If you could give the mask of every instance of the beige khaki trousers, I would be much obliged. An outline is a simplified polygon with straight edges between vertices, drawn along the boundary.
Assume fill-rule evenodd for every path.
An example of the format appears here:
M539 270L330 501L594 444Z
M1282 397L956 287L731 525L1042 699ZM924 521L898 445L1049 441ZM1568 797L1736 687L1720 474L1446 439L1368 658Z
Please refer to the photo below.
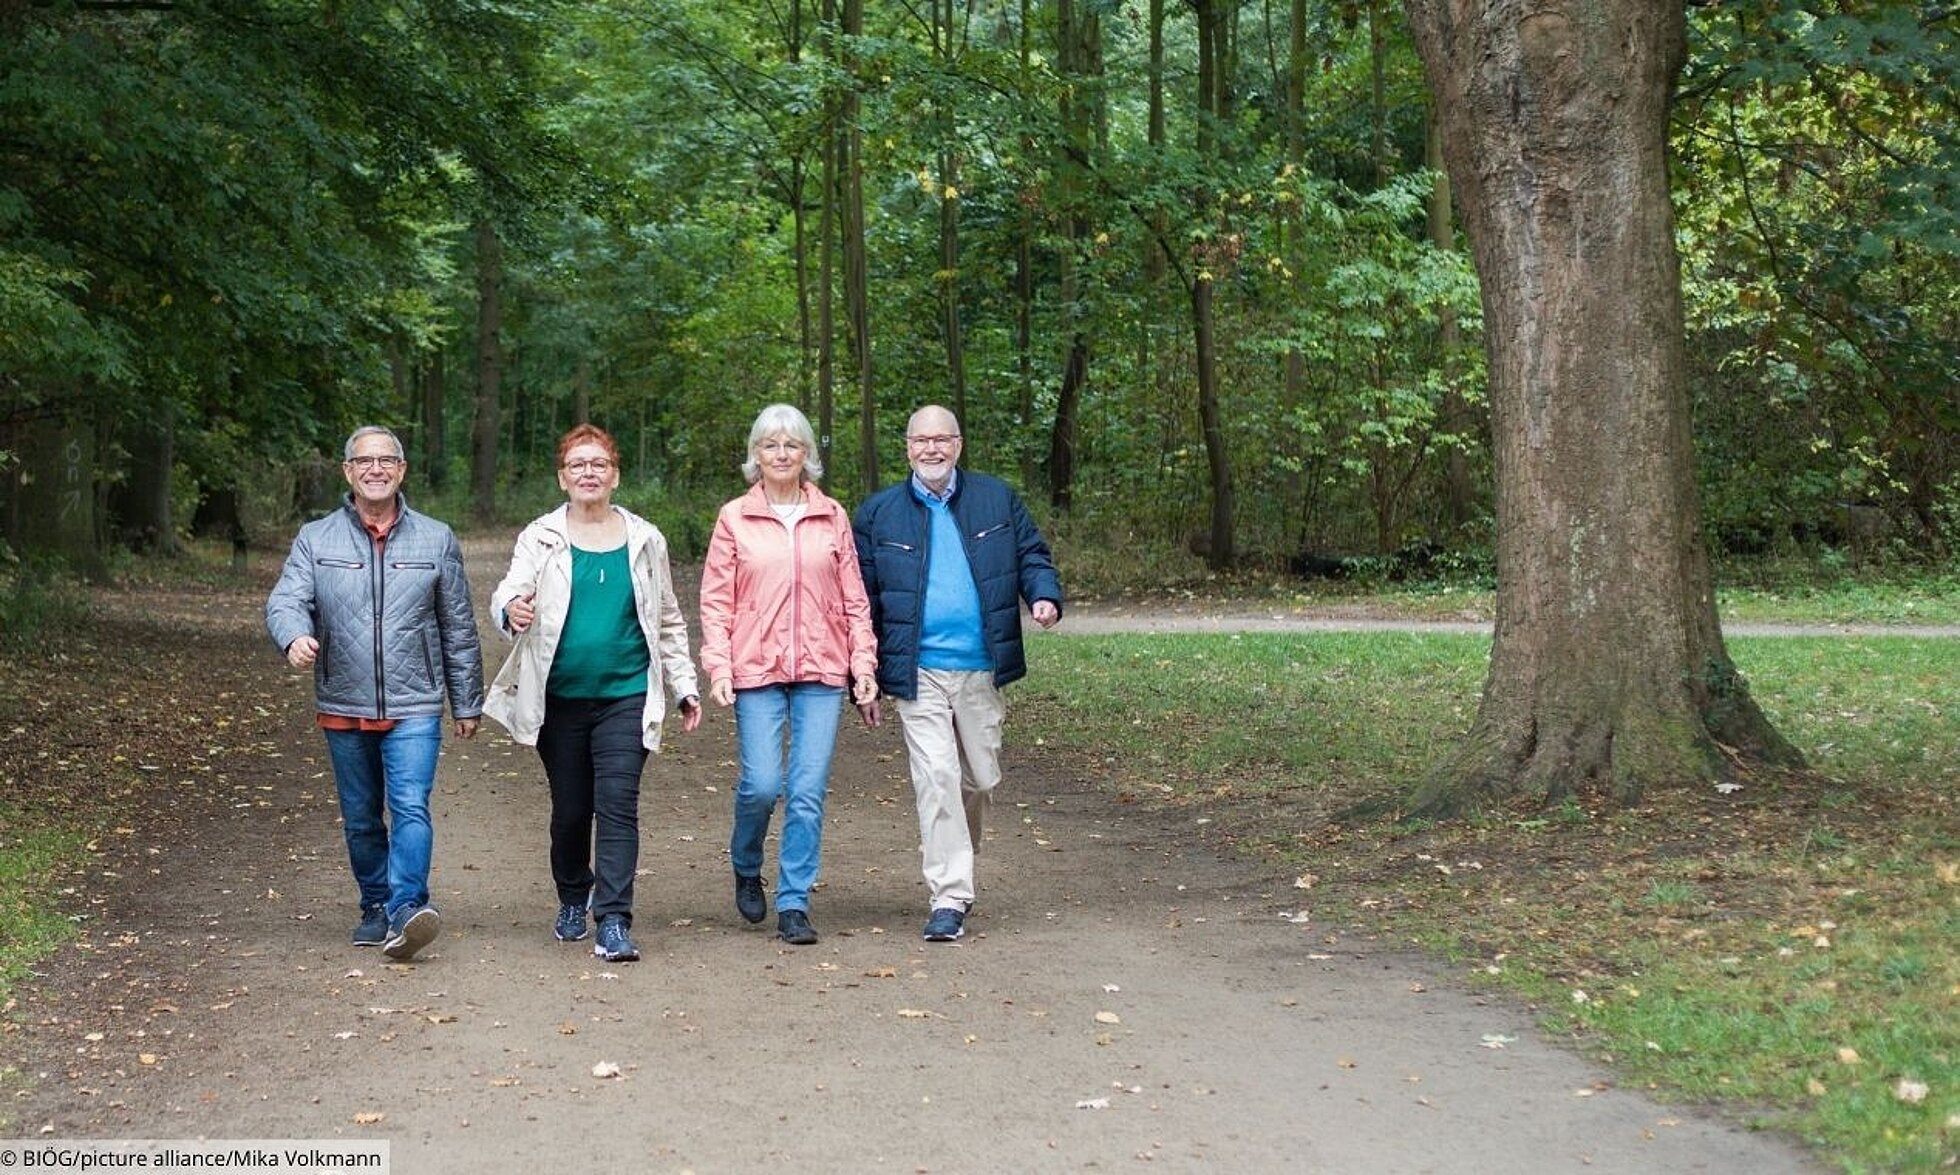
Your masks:
M1001 776L999 763L1005 707L991 671L919 670L916 699L896 701L906 744L920 830L923 873L931 893L931 908L967 908L975 898L975 854L981 842L985 811Z

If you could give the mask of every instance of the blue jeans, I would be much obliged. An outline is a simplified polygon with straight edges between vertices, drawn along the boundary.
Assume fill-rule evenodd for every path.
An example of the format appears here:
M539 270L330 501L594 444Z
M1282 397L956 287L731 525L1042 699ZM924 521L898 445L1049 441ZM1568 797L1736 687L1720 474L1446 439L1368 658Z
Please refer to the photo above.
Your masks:
M388 732L324 731L335 776L349 857L363 908L383 907L390 917L403 908L428 904L427 882L432 855L433 834L428 805L441 744L441 716L401 719Z
M735 874L759 877L764 860L764 842L776 801L787 793L780 844L776 897L776 911L808 909L808 892L817 879L828 774L838 731L844 689L819 683L792 683L736 691L735 704L740 766L730 858Z
M560 904L589 906L595 920L618 914L630 924L639 847L639 808L641 777L648 753L642 739L645 693L619 699L603 700L559 698L547 694L545 714L536 745L551 789L550 864Z

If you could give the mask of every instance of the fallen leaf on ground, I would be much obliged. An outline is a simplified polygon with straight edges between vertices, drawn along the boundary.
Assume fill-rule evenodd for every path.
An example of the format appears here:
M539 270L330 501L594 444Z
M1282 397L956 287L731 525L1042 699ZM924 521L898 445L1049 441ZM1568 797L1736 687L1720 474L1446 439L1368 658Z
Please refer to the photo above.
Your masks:
M358 1112L352 1116L353 1123L359 1125L371 1125L381 1123L385 1118L385 1112Z
M1075 1103L1075 1109L1101 1110L1109 1108L1110 1102L1109 1097L1097 1097L1099 1098L1080 1100Z
M1113 1012L1107 1011L1099 1011L1095 1014L1094 1018L1097 1023L1113 1025L1122 1023L1119 1015Z
M610 1061L601 1061L592 1067L591 1074L594 1078L605 1079L621 1077L621 1069L618 1064Z
M1893 1093L1899 1101L1915 1105L1922 1103L1930 1091L1927 1083L1903 1078L1897 1082Z

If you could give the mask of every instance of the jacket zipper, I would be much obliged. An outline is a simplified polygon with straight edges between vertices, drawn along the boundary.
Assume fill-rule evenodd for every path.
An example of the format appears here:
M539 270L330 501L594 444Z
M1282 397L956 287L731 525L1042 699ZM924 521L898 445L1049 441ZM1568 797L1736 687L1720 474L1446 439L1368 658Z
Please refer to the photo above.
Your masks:
M807 512L790 527L792 568L791 589L792 602L790 645L791 659L789 668L792 683L797 680L800 664L801 592L800 587L801 576L799 531L802 521L809 516Z
M381 550L375 548L373 537L362 528L362 535L368 539L372 555L373 572L371 577L374 604L373 627L373 650L374 680L377 704L377 719L387 720L387 700L385 690L385 675L382 662L384 641L383 635L386 600L386 574Z

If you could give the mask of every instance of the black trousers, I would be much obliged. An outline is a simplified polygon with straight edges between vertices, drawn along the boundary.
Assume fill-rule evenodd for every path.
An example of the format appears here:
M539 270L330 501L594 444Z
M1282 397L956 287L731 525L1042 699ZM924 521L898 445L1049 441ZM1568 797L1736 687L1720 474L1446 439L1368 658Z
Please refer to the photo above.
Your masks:
M648 754L642 742L642 717L647 698L644 693L625 698L596 700L547 697L545 715L537 746L551 789L550 864L560 903L582 905L589 899L594 918L622 915L630 925L639 847L638 811L641 774Z

